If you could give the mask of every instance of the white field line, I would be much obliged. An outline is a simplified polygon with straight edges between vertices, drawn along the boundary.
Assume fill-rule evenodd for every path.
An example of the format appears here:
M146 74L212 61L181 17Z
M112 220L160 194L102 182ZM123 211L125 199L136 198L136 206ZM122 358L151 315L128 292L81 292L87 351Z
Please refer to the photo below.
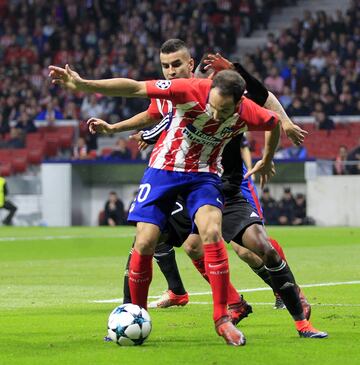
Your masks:
M350 304L332 303L311 303L312 306L327 306L346 307L360 307L360 303L358 304ZM273 306L274 304L274 302L247 302L251 305L256 305ZM209 302L191 301L187 304L194 305L212 305L213 303L214 302Z
M26 241L31 240L41 241L58 240L84 239L99 238L124 238L133 237L135 233L122 233L124 234L108 235L99 237L91 235L73 235L51 236L42 236L36 237L32 236L30 237L0 237L0 242Z
M303 288L308 287L308 288L315 287L326 287L330 286L349 285L356 285L360 284L360 280L356 281L338 282L319 283L299 285ZM261 288L251 288L238 290L238 292L242 293L249 292L266 291L273 290L269 287L263 287ZM113 298L115 299L95 300L89 302L96 303L122 303L123 298ZM190 297L196 296L207 295L211 295L210 291L205 292L201 292L189 293ZM211 302L189 302L189 304L211 304ZM160 296L149 296L148 299L155 299L160 298ZM265 305L272 304L274 303L252 303L254 304ZM342 305L338 304L323 304L328 306L337 305ZM356 304L354 305L349 304L343 306L360 306ZM322 305L321 303L317 305Z

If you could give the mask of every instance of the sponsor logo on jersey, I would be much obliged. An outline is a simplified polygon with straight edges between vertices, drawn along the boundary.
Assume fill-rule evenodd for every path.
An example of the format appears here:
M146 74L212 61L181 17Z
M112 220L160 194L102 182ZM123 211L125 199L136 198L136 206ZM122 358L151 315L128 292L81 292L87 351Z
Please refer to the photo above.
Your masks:
M155 85L159 88L159 89L164 90L168 89L171 85L171 81L169 80L158 80Z
M184 128L183 133L191 140L205 145L216 146L220 143L221 143L221 139L218 138L207 134L194 127L194 125L190 124Z

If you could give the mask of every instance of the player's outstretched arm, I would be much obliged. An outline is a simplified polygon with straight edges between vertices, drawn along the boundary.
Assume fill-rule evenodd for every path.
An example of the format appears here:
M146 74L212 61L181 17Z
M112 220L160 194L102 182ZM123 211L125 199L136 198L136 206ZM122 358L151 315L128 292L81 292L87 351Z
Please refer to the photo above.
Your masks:
M90 133L95 134L97 133L102 134L111 134L116 133L138 129L152 125L154 125L157 121L152 118L146 111L144 111L128 119L114 124L110 124L105 121L98 118L90 118L87 123Z
M265 142L264 151L262 159L257 162L252 169L248 170L245 176L247 178L252 175L256 173L260 175L260 186L262 189L265 185L276 172L273 160L274 155L279 142L280 136L280 127L279 122L275 127L275 128L270 131L265 131Z
M275 111L279 115L281 126L288 138L292 141L294 145L300 145L304 142L305 136L309 133L302 129L297 125L293 123L286 113L282 106L276 97L269 91L268 97L264 105L264 107L270 110Z
M120 78L97 80L88 80L84 79L67 65L63 68L52 65L48 67L50 71L49 76L52 80L52 83L60 86L75 92L80 91L90 93L100 93L109 96L132 97L147 97L145 82L137 81L130 79Z

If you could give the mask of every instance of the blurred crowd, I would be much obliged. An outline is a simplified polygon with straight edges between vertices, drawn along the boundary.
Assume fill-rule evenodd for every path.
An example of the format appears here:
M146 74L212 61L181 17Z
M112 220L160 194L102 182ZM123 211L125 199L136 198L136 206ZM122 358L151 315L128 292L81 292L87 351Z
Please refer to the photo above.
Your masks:
M114 99L97 96L71 95L49 85L47 78L49 64L63 65L69 63L81 74L91 78L128 77L139 79L150 79L159 77L158 52L159 47L166 39L178 37L186 41L197 62L208 48L218 50L227 56L235 50L237 35L249 36L258 27L266 28L272 9L296 2L295 0L259 0L255 1L243 0L204 0L200 1L168 0L100 0L69 0L59 1L31 0L2 0L0 4L0 137L5 147L12 147L7 142L11 134L19 134L19 131L11 132L10 121L22 122L21 134L34 131L33 120L43 120L48 125L59 119L78 119L83 120L95 115L114 122L131 116L147 107L147 101L131 99ZM87 140L88 148L96 148L96 142Z
M315 117L315 123L319 129L333 129L335 126L329 115L360 115L360 2L353 0L348 10L338 10L334 16L329 16L323 11L319 11L315 14L305 10L302 18L293 18L290 27L282 30L277 39L270 30L265 48L257 50L255 54L246 56L244 63L248 70L252 72L265 82L266 86L278 97L290 116L303 116L311 115Z
M263 191L260 200L262 205L265 222L268 225L292 225L296 226L303 225L314 225L315 223L314 219L306 215L306 199L304 194L300 193L293 195L290 188L286 187L280 200L276 201L271 195L269 190L266 186Z
M150 79L159 77L158 50L164 40L177 37L183 39L188 45L196 61L209 49L219 51L227 57L236 52L236 40L239 35L248 36L257 28L267 29L270 15L280 7L294 4L297 0L206 0L196 1L174 0L69 0L59 1L31 0L1 0L0 5L0 147L19 148L24 147L24 134L36 132L34 120L43 120L45 125L53 125L55 120L68 119L85 120L93 115L113 122L125 119L146 108L149 101L138 99L115 99L96 95L70 94L48 83L48 64L62 65L69 63L81 74L89 78L129 77L137 79ZM241 60L247 68L262 80L278 97L291 116L314 115L318 129L332 129L335 125L329 115L360 115L360 46L360 8L354 0L348 10L338 11L333 18L321 11L315 14L306 11L302 19L294 19L290 28L283 30L278 40L270 31L266 48ZM81 144L85 142L87 152L98 148L96 137L89 135L83 127L79 146L80 156L84 149Z

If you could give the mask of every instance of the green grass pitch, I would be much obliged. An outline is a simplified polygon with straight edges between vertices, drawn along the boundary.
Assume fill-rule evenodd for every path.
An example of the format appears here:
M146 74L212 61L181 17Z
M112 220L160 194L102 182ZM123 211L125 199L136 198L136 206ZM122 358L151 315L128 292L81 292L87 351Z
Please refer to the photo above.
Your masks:
M215 333L211 317L212 309L208 285L195 270L181 249L176 250L178 261L185 285L194 303L183 307L149 311L153 322L153 330L148 341L141 347L121 347L103 342L108 315L117 304L94 302L122 297L122 275L134 231L132 227L112 228L15 228L1 227L0 234L0 365L85 364L130 364L192 364L196 365L253 364L360 364L360 228L269 228L269 234L281 243L298 282L313 305L312 322L319 329L328 331L330 338L323 340L299 339L288 312L271 308L274 299L270 290L248 291L244 289L264 288L265 284L241 262L229 248L232 281L253 306L254 313L242 321L239 326L247 337L247 346L235 348L228 346ZM154 276L149 295L158 295L166 288L165 281L154 263ZM327 283L339 283L332 286Z

